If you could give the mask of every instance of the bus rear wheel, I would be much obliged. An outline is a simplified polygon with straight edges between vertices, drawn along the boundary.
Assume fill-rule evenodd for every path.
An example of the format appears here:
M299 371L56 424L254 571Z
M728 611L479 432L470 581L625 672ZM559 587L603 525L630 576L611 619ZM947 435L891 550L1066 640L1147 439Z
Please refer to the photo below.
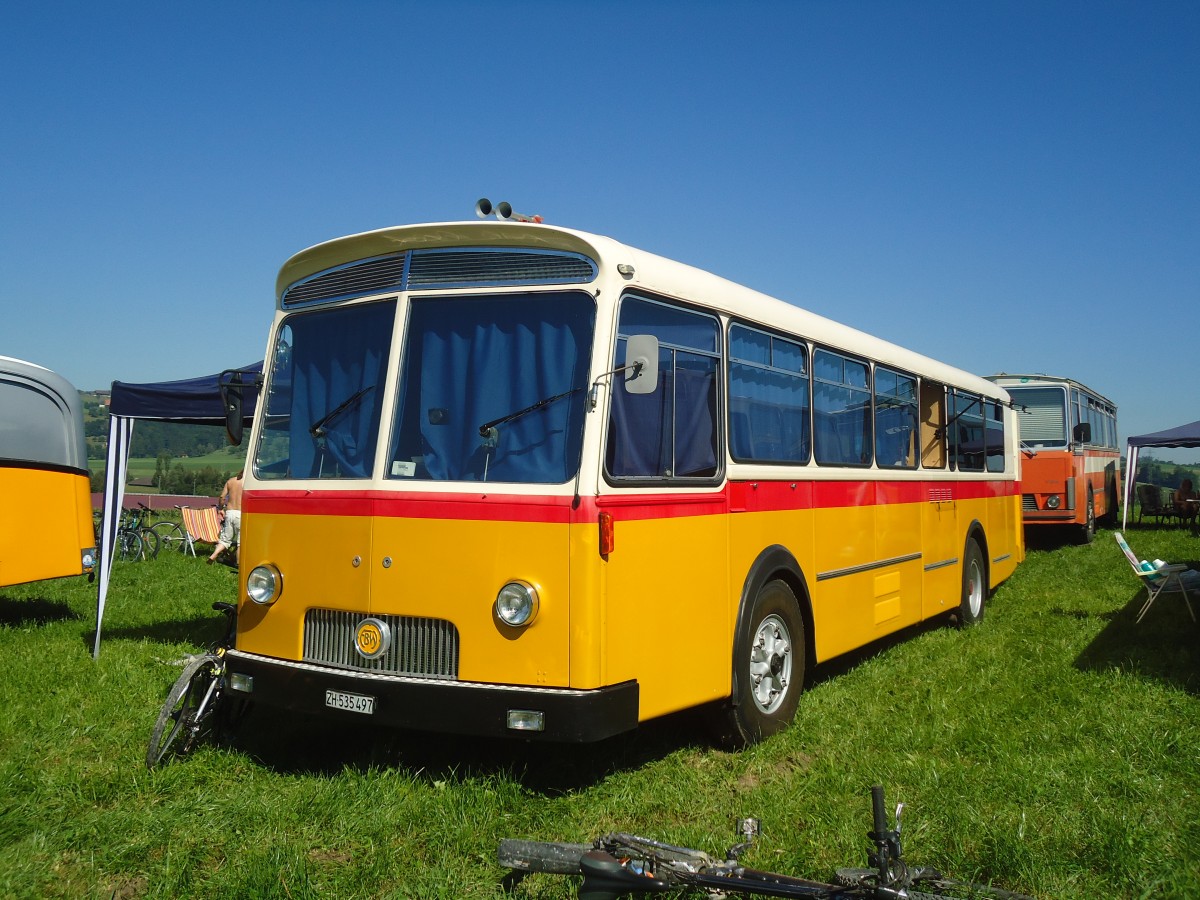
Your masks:
M962 579L962 590L960 604L957 614L957 624L961 627L969 627L983 621L988 588L982 551L974 538L969 538L966 544L963 558Z
M1096 521L1094 495L1090 487L1087 494L1085 518L1085 523L1078 527L1077 538L1079 544L1088 544L1092 542L1095 536L1097 523Z
M806 656L805 624L794 591L782 580L772 580L763 586L754 599L747 626L737 637L734 650L734 694L726 710L722 742L731 747L744 747L758 742L788 726L794 718L804 681Z

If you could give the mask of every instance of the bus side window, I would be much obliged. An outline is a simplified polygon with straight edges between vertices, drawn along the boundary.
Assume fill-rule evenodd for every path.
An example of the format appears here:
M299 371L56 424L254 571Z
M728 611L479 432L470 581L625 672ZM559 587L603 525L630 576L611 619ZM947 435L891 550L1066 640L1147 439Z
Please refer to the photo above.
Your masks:
M920 388L920 410L921 458L922 466L926 468L945 468L946 464L945 435L943 426L945 421L945 390L941 384L922 381Z
M814 351L813 377L814 455L818 465L870 466L873 456L871 405L868 367L866 363L823 349Z
M632 334L652 334L659 340L659 376L656 390L648 394L631 394L619 378L613 385L605 468L609 477L637 479L713 478L719 471L717 413L718 409L719 325L715 318L642 298L623 298L615 360L624 360L626 339Z
M875 419L876 463L882 468L915 468L915 431L917 418L916 379L880 366L875 369Z

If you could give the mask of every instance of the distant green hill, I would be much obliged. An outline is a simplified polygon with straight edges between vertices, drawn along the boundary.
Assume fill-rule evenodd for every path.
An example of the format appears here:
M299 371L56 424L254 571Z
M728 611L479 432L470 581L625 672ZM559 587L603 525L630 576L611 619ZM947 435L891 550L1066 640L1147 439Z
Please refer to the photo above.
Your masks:
M171 493L216 494L228 477L242 468L246 453L245 446L229 447L223 427L140 421L134 426L127 480L142 487L153 487ZM102 490L110 418L106 393L81 392L87 449L94 490Z

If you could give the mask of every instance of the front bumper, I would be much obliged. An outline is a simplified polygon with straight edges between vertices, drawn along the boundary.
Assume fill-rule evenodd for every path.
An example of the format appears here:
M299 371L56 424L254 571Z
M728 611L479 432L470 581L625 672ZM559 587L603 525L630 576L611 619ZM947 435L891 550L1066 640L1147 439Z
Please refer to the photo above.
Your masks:
M243 695L252 701L296 711L342 718L349 716L394 727L433 732L493 737L502 736L558 742L593 742L636 728L638 721L639 690L636 680L592 690L517 686L377 674L283 660L232 650L226 656L228 675L248 676L253 690ZM327 690L374 697L374 714L367 716L325 706ZM507 724L510 710L535 710L544 713L545 728L541 731L511 730Z

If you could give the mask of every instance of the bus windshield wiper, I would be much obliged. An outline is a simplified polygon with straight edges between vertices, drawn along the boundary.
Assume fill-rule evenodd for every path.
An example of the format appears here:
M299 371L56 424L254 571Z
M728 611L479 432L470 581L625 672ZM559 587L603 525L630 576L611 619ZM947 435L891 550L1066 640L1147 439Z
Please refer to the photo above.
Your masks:
M482 424L478 429L480 437L485 438L492 437L495 426L514 420L544 407L556 401L580 392L584 388L578 387L540 400L531 405L501 417Z
M323 438L326 433L324 426L333 419L359 401L365 394L374 389L375 385L368 385L349 397L327 414L313 422L309 430L311 435L315 438Z

